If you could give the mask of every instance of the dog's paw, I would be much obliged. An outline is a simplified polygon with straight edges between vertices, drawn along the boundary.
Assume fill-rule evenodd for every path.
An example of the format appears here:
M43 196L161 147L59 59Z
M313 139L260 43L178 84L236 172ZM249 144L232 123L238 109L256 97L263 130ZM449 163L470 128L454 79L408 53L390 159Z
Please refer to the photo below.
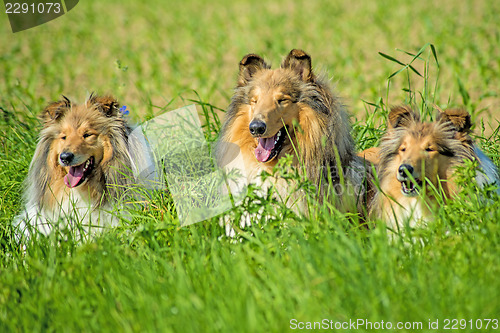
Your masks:
M243 229L247 227L250 227L252 223L252 214L251 214L246 211L241 215L241 217L239 223L240 228Z
M226 215L223 216L219 218L219 224L222 228L223 226L225 231L225 236L230 238L234 238L236 236L236 232L233 227L230 216Z
M219 224L225 228L225 235L230 238L234 238L239 232L249 227L253 224L259 224L262 218L263 208L256 213L249 213L248 211L244 211L240 216L238 221L231 219L231 216L226 215L221 218ZM235 230L235 226L239 226L239 229Z
M236 233L234 229L230 223L226 223L228 224L225 224L225 231L226 237L233 238L236 236Z
M219 225L224 226L225 232L226 237L232 238L236 237L237 233L234 226L237 225L239 226L239 230L244 229L247 227L251 226L252 223L250 214L248 212L244 212L241 216L239 223L235 224L237 222L232 220L230 216L225 216L220 220Z

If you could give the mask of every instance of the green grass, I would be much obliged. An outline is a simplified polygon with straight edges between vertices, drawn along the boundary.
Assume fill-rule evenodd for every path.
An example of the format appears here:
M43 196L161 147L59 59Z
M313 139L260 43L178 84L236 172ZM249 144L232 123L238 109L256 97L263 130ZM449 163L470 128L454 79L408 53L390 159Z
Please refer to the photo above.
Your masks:
M439 331L443 331L444 319L491 319L500 317L500 202L497 195L475 189L465 169L463 191L446 206L437 208L435 221L427 227L389 241L382 223L370 233L353 225L346 216L314 206L314 218L300 217L269 199L263 200L267 212L280 211L281 215L243 231L235 240L226 238L216 219L180 228L170 197L157 192L145 208L138 207L133 221L82 244L54 237L31 240L23 251L13 237L12 219L20 210L22 185L35 147L39 124L35 117L47 103L63 94L81 102L89 92L111 93L130 109L132 118L139 122L195 100L205 105L207 138L213 142L218 125L210 111L227 108L236 78L239 60L247 53L256 52L277 65L292 48L302 48L312 56L314 68L328 75L354 115L354 134L359 150L376 144L385 127L384 118L390 105L412 102L427 114L433 103L441 107L464 105L473 116L478 143L495 162L500 165L498 123L500 64L498 20L500 1L445 1L438 4L401 1L279 1L268 4L225 0L204 2L189 0L180 2L150 1L82 1L69 13L48 24L16 34L10 33L5 14L0 49L0 240L0 331L47 331L278 332L290 330L290 320L306 321L365 319L374 322L423 322L423 330L402 329L407 332L431 332L427 322L439 320ZM261 208L249 197L235 215ZM389 76L411 63L413 68L406 68L388 80Z

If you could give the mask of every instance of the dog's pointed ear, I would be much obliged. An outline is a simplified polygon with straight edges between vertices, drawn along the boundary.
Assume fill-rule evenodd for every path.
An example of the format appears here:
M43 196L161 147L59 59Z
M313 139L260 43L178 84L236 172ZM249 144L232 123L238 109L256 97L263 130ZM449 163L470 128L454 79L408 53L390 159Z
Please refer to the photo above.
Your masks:
M89 98L88 102L92 105L95 105L104 115L108 117L116 116L120 113L119 108L120 104L118 102L114 97L110 96L95 96L92 94Z
M417 113L408 106L398 106L391 108L388 117L388 128L407 127L411 121L418 121L420 118L418 113Z
M71 101L67 97L63 96L63 100L57 101L58 102L53 102L47 105L42 113L39 117L43 122L45 126L51 124L60 120L65 113L71 106Z
M256 72L263 69L269 69L270 67L264 60L263 58L255 54L248 54L242 58L239 64L239 69L238 86L242 87L248 84L248 83Z
M450 108L452 109L447 109L439 113L438 118L438 122L451 122L456 131L466 133L470 132L472 125L471 116L466 110L458 108Z
M314 79L314 75L312 71L312 66L311 57L303 51L297 49L293 49L288 55L282 63L281 67L286 69L286 68L290 69L299 75L300 78L305 82L312 82Z

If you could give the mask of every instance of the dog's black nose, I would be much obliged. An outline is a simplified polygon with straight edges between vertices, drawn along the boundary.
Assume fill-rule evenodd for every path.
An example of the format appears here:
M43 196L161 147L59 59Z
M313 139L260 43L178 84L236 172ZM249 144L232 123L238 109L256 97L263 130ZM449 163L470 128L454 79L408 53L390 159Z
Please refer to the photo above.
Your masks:
M413 175L414 168L411 165L407 164L401 164L398 170L400 176L404 178L406 178L408 173L411 175Z
M62 152L59 156L59 158L62 164L67 165L68 165L72 162L74 158L74 154L70 152Z
M266 129L266 123L262 121L258 120L254 120L250 123L249 127L250 133L255 136L259 136L265 133Z

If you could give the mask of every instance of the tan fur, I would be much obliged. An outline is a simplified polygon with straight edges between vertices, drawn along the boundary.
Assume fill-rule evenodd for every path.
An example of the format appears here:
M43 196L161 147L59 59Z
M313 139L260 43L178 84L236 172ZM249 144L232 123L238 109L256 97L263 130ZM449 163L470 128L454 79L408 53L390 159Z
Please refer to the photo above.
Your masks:
M459 109L451 109L440 111L435 122L422 122L418 113L405 106L400 106L392 109L388 117L388 131L382 139L379 148L373 148L372 152L379 155L370 159L378 161L378 175L380 182L381 193L377 193L371 210L373 215L385 219L391 228L401 228L404 222L409 222L410 226L415 226L420 221L424 221L430 218L429 207L436 203L436 194L428 184L432 184L439 191L438 195L442 196L444 200L448 199L456 193L457 187L454 178L455 168L466 160L477 160L477 150L469 134L471 126L470 116L466 111ZM413 179L422 181L422 190L426 195L405 195L402 191L402 175L398 173L403 165L413 167ZM493 165L485 156L480 162L486 165ZM496 181L496 172L492 173L490 181Z
M111 205L121 200L136 182L133 174L134 164L131 153L130 133L131 129L118 109L119 103L112 97L91 96L84 104L75 105L67 99L49 104L41 115L43 127L30 167L26 181L26 190L24 194L26 204L25 213L18 218L21 230L28 238L33 228L46 234L52 230L52 226L60 219L67 221L77 219L74 215L78 215L80 210L85 211L83 220L96 225L106 225L112 223L113 217L105 214L106 210L111 209ZM72 165L82 165L92 157L93 167L79 185L71 188L65 184L64 179L71 167L62 165L59 157L63 151L74 155ZM68 226L64 222L62 226Z
M334 96L328 85L313 73L310 56L300 50L292 50L284 60L280 68L274 70L259 56L252 54L245 56L240 63L240 71L236 89L226 115L217 145L216 152L219 165L239 169L244 175L247 182L262 185L259 181L259 176L262 171L270 173L281 158L288 155L293 155L292 167L305 166L305 175L317 185L321 184L320 195L324 195L329 178L333 180L334 184L338 184L342 175L350 185L356 188L355 194L360 212L365 207L370 191L369 172L361 159L355 155L348 116L338 97ZM285 125L288 131L281 150L273 159L261 163L256 157L256 149L260 138L274 137ZM248 126L255 120L265 122L266 130L260 135L252 134ZM288 191L285 185L284 192ZM340 160L336 157L337 152Z

